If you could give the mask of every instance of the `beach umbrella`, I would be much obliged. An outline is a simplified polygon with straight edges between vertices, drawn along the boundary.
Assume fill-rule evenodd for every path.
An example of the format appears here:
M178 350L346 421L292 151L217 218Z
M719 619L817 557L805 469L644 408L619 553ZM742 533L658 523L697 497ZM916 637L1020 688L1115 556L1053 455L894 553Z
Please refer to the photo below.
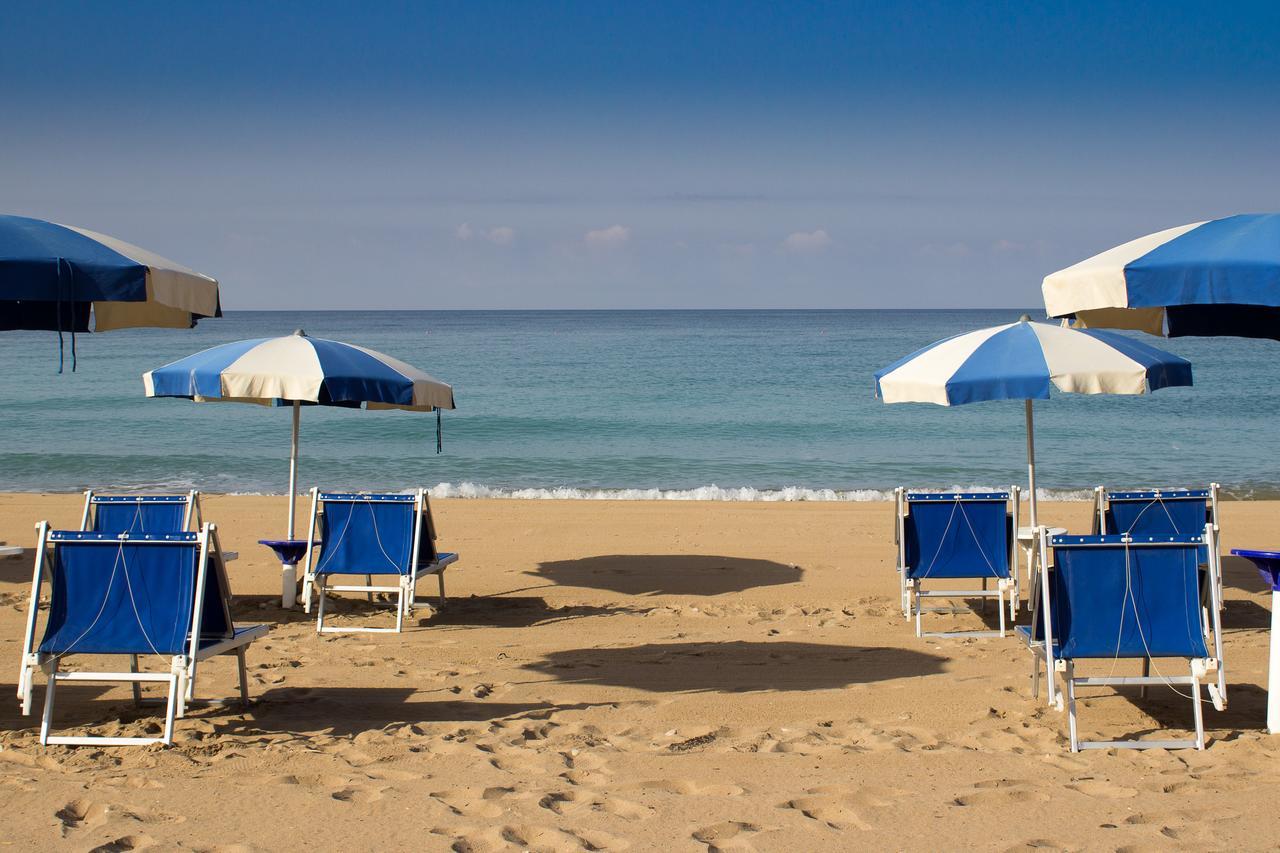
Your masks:
M201 318L221 316L217 281L142 248L96 232L22 216L0 215L0 330L49 330L59 332L60 370L62 333L71 333L74 370L75 333L137 327L190 328Z
M1186 360L1115 332L1073 329L1059 325L1030 322L1026 314L1018 322L962 333L930 345L875 373L875 392L885 403L922 402L950 406L993 400L1023 400L1024 404L1031 527L1038 527L1033 401L1049 399L1051 386L1068 393L1137 395L1172 386L1192 385L1191 364Z
M143 378L147 397L176 397L201 402L241 402L292 407L292 434L289 480L288 539L294 539L300 415L301 407L310 405L437 412L437 447L439 451L439 409L455 409L452 387L397 359L356 345L307 336L301 329L288 336L240 341L214 347L144 373Z
M1138 329L1158 336L1235 336L1280 339L1280 214L1247 214L1185 225L1138 238L1045 277L1042 288L1047 313L1053 317L1072 317L1077 327Z

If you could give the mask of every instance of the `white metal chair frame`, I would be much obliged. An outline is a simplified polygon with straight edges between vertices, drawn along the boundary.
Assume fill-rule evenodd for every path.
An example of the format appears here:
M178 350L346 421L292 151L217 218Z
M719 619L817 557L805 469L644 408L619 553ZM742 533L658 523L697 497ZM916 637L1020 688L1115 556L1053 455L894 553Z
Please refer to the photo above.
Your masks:
M328 575L319 576L316 570L319 550L313 543L308 549L305 561L302 597L305 612L310 613L313 588L318 596L316 633L400 633L403 629L403 621L418 606L428 606L430 602L416 598L416 583L421 576L435 574L438 580L439 592L436 607L442 610L446 603L444 571L447 567L458 560L458 554L439 555L439 559L425 566L419 566L423 531L422 518L430 518L430 505L425 489L419 488L413 492L413 536L409 574L397 575L396 586L373 584L373 574L368 574L364 585L330 583ZM371 627L367 626L337 627L324 625L326 597L328 592L366 592L370 604L380 605L372 596L376 593L395 593L395 604L386 604L396 608L396 624L394 628ZM308 541L315 543L319 516L326 499L316 486L311 489L312 502L308 530ZM364 495L341 493L343 502L359 499L375 501L384 496L373 494Z
M194 535L199 543L199 569L196 580L191 633L186 654L171 656L169 672L140 672L137 654L130 655L129 672L93 671L62 672L59 667L61 655L38 653L35 638L41 586L46 572L45 561L53 543L80 539L77 532L50 530L47 520L37 524L38 540L17 690L24 716L31 713L35 673L38 668L46 674L47 680L40 734L40 744L119 746L134 745L171 744L175 718L184 717L188 706L195 704L194 689L198 664L217 655L236 654L241 704L247 705L249 701L245 648L268 631L265 625L248 626L222 642L200 646L200 630L208 562L211 556L225 583L225 565L221 559L215 524L203 524L198 533L175 534L173 539L138 539L122 533L117 539L131 544L161 547L191 540L185 537ZM132 684L135 704L142 702L141 686L146 683L166 683L167 687L164 731L160 737L50 736L57 686L61 682L116 682Z
M1043 623L1043 640L1033 644L1033 680L1038 683L1038 661L1044 660L1050 703L1061 709L1063 703L1055 698L1054 672L1062 672L1065 685L1071 752L1087 749L1172 749L1185 748L1204 749L1205 741L1200 689L1203 681L1216 710L1226 708L1227 694L1220 612L1216 586L1210 584L1213 598L1207 615L1201 608L1201 628L1215 657L1189 659L1190 674L1185 676L1149 675L1150 659L1143 660L1143 674L1139 676L1075 676L1074 660L1055 659L1053 643L1052 599L1049 589L1047 555L1052 544L1046 527L1041 527L1039 590L1041 594L1040 606L1045 617ZM1191 740L1152 740L1134 739L1103 741L1080 741L1077 729L1076 688L1098 686L1140 686L1144 689L1154 685L1186 685L1192 688L1192 701L1196 736ZM1210 562L1219 562L1215 525L1206 523L1203 541L1208 547ZM1159 547L1159 541L1142 539L1143 544Z
M1021 584L1017 569L1018 544L1017 540L1020 500L1020 488L1016 484L1008 490L1013 533L1008 537L1010 577L998 579L994 591L987 588L987 579L983 577L981 590L922 590L921 579L909 579L907 575L906 554L906 523L908 512L907 488L895 487L895 543L897 547L897 568L900 584L900 604L905 620L915 619L916 636L959 637L1005 637L1007 633L1005 610L1005 595L1007 591L1009 619L1016 619L1021 595ZM923 632L922 627L922 614L927 613L956 613L969 612L969 608L957 606L924 607L920 599L955 599L980 598L985 609L987 599L998 598L1000 626L999 631Z

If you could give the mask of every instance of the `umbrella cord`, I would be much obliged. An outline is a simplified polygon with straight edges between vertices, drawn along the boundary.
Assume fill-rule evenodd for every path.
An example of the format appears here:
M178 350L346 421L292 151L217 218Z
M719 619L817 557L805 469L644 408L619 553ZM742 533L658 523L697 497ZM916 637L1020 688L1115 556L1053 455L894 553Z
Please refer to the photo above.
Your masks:
M438 455L442 453L442 419L441 410L438 406L436 409L437 418L436 427L436 454Z
M58 374L64 374L63 290L63 275L62 270L64 259L57 259L57 298L55 302L55 311L57 327L59 348L59 359ZM74 284L74 275L72 265L67 261L68 280L71 290L71 326L70 330L71 340L72 372L76 372L77 362L76 342Z
M76 336L75 295L74 270L69 261L67 263L68 279L71 295L71 339L72 373L76 372L77 364Z
M62 258L57 258L57 284L55 306L55 313L58 336L58 352L59 358L58 375L64 374L64 342L62 324Z

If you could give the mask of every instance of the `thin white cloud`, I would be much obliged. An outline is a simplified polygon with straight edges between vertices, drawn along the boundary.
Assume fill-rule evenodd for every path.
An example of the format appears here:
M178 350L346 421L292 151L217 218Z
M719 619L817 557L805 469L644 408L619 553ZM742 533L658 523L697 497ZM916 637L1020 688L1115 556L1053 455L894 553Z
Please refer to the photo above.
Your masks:
M828 232L820 228L811 232L795 232L787 236L783 242L783 247L789 251L801 253L811 253L821 251L829 246L832 242Z
M960 241L948 244L940 244L932 243L923 245L920 249L920 254L929 257L937 256L955 259L968 258L975 254L973 248L967 243Z
M508 245L514 240L515 234L515 230L508 226L498 226L489 230L485 235L488 240L494 244L503 246Z
M464 222L457 227L455 234L458 239L466 241L471 239L473 235L473 230L469 224Z
M616 224L606 228L588 231L584 237L584 241L588 246L606 248L614 248L627 243L630 237L630 228Z

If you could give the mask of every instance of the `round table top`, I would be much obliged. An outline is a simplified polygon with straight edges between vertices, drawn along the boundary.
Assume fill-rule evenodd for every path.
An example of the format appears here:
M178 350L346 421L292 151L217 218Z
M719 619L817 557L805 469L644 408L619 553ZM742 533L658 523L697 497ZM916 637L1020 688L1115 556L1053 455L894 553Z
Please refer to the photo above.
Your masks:
M1261 560L1265 561L1269 560L1280 561L1280 551L1274 550L1232 549L1231 554L1237 556L1256 561Z
M307 549L312 545L319 545L320 543L307 540L287 539L276 540L272 539L263 539L258 541L275 551L282 563L293 565L299 562L306 553Z

